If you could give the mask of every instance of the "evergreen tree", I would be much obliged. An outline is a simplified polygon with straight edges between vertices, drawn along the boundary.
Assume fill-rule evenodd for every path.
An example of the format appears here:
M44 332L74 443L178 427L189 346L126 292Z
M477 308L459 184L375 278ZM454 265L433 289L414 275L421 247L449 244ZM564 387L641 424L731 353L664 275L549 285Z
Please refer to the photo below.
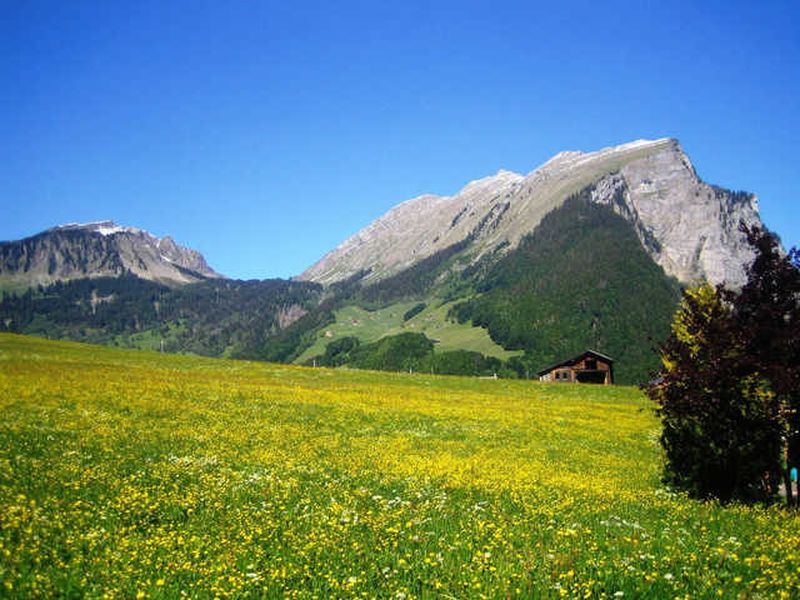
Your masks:
M666 454L664 477L666 482L698 498L717 498L723 501L764 499L773 494L777 486L780 468L781 430L777 417L775 397L767 381L751 368L742 344L733 311L714 287L703 285L686 291L673 321L671 334L661 349L662 364L661 377L647 388L648 393L658 404L663 427L661 442Z
M800 254L795 247L788 253L782 252L778 239L769 232L758 227L743 227L741 228L755 252L755 259L747 269L748 281L739 293L726 292L726 296L733 308L746 354L750 362L750 368L768 381L778 403L779 415L785 439L785 469L784 474L789 503L793 504L789 482L789 474L793 468L800 469ZM800 501L796 498L794 504L799 505Z
M661 441L666 453L665 480L697 497L716 497L723 501L763 499L776 493L782 471L790 505L792 501L789 472L800 465L800 256L795 248L785 255L775 236L759 227L741 227L755 253L754 260L747 270L748 280L740 291L706 285L686 290L672 325L671 334L661 348L662 367L659 378L645 389L657 403L663 426Z

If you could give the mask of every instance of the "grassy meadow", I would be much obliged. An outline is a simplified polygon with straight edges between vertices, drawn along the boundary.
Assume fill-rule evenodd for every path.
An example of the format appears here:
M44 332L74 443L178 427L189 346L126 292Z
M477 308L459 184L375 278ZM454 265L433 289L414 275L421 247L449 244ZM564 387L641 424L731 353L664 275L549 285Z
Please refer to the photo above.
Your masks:
M369 310L356 306L347 306L335 311L336 322L324 328L318 335L315 343L303 352L295 362L299 364L305 363L314 357L323 354L328 343L346 336L355 336L363 343L374 342L383 337L396 335L406 332L424 333L428 338L436 340L436 352L468 350L505 360L522 354L522 351L506 351L491 339L486 329L466 323L461 324L447 318L447 313L454 303L431 299L427 307L405 322L404 313L419 303L415 301L397 303L379 309Z
M665 490L659 483L658 424L646 399L635 388L544 385L528 382L318 369L177 356L0 334L0 597L193 598L233 597L364 598L800 598L800 518L777 507L727 507L692 501Z

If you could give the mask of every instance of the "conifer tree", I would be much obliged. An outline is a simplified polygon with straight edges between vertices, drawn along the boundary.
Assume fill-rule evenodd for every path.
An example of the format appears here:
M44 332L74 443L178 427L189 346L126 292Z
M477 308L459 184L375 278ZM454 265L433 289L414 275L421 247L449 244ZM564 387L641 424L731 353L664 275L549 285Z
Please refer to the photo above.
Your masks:
M768 381L778 403L779 416L785 441L784 474L789 503L793 503L789 475L792 469L800 469L800 254L795 247L787 253L782 252L778 239L769 232L758 227L741 227L755 251L755 259L747 270L748 280L739 293L727 292L726 296L732 306L747 357L751 363L750 367ZM799 499L794 499L794 505L800 505Z
M741 345L733 312L710 284L687 289L674 319L670 336L663 346L661 378L646 390L659 405L658 412L663 424L661 442L666 454L664 477L666 482L698 498L717 498L722 501L763 499L775 492L780 466L781 433L776 414L776 404L768 383L750 368Z
M800 465L800 256L796 249L784 254L776 237L761 228L741 226L754 252L754 260L747 270L748 281L740 291L706 285L687 289L672 323L671 334L661 348L662 367L658 379L644 389L656 401L663 426L661 440L666 456L664 480L698 498L717 498L723 501L764 499L776 493L782 473L790 505L793 501L787 473Z

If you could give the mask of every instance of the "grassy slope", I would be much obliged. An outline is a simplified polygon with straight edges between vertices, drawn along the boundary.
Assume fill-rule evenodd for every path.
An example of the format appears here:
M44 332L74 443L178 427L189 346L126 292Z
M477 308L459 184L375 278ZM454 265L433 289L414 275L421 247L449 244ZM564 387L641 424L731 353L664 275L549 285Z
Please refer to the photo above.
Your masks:
M440 300L430 300L426 309L411 319L404 323L403 316L409 309L416 305L418 301L399 302L383 308L371 311L353 305L345 307L336 311L336 322L323 329L319 334L315 343L300 355L295 362L301 364L323 353L327 344L334 340L347 336L355 336L365 343L373 342L385 336L395 335L405 332L423 333L432 340L438 340L436 347L437 351L470 350L505 360L522 353L518 351L507 351L492 341L485 329L467 324L459 324L447 319L447 313L452 303L442 305ZM333 332L333 337L326 337L325 331Z
M23 293L31 287L29 283L11 280L0 277L0 299L5 294L14 295L18 295Z
M800 517L774 509L716 506L673 496L658 486L657 421L636 388L605 388L304 368L102 348L0 334L0 596L177 597L182 591L192 597L235 596L282 597L287 590L301 597L601 597L663 598L668 597L798 597L800 587L797 573Z

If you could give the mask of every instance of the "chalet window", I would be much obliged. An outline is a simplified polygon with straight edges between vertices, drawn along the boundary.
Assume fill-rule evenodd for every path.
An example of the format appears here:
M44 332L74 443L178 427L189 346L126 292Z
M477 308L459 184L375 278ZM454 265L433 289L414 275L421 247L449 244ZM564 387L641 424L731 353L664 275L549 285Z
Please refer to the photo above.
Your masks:
M588 370L596 370L597 368L597 360L595 359L587 359L585 364L585 368Z

